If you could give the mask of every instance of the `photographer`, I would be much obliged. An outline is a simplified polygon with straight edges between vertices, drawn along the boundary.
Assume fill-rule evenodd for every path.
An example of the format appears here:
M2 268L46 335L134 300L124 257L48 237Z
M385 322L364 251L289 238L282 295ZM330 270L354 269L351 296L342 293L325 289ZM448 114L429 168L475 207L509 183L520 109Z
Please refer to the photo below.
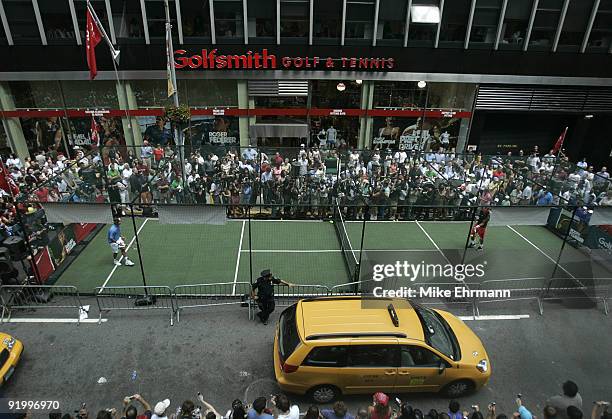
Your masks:
M152 413L151 405L138 394L136 394L132 396L126 396L123 401L124 406L122 419L134 419L143 417L147 419L151 419ZM143 414L139 416L138 412L136 407L129 403L134 400L138 401L144 409Z

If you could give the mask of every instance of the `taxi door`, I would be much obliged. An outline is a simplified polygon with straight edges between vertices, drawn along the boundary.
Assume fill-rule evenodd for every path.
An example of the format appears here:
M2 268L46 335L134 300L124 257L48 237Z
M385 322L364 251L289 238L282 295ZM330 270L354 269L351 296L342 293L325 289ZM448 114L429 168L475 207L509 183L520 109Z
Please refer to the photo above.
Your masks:
M397 339L381 339L381 343L377 344L363 343L357 339L353 339L348 349L348 351L345 375L344 393L348 394L355 393L363 393L381 391L391 392L395 386L399 362L399 347Z
M447 369L450 365L436 354L427 348L416 345L400 345L400 363L398 369L395 391L400 392L414 392L419 391L436 392L448 382Z

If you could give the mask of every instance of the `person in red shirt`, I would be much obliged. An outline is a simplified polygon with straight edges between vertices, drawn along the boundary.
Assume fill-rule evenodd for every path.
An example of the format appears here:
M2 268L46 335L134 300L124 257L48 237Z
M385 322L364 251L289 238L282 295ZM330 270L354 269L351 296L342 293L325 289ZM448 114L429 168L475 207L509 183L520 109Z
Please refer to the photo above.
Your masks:
M475 247L475 239L477 235L479 239L478 250L483 250L483 245L484 237L486 233L486 229L490 218L490 208L483 208L480 214L476 225L472 229L471 233L468 247Z
M164 150L162 146L161 145L157 145L157 146L153 151L155 166L155 167L159 167L159 164L162 159L164 155Z

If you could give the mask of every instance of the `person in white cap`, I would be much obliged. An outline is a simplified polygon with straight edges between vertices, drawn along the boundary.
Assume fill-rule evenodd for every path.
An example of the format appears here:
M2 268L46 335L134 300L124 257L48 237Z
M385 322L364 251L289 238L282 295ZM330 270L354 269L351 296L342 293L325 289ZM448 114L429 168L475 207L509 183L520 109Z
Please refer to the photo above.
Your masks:
M159 402L155 405L154 409L153 414L150 419L167 419L166 411L169 407L171 403L169 399L165 399L165 400Z

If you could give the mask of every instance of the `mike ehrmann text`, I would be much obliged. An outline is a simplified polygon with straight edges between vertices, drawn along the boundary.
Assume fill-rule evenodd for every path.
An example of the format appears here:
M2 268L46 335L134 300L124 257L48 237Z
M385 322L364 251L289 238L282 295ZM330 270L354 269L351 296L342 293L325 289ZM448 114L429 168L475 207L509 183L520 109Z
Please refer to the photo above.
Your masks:
M472 290L468 288L459 286L452 289L442 289L439 287L432 286L430 287L421 287L415 288L405 287L401 287L397 289L383 289L383 287L375 287L373 290L373 296L380 298L499 298L510 298L510 290L506 289L496 290Z

